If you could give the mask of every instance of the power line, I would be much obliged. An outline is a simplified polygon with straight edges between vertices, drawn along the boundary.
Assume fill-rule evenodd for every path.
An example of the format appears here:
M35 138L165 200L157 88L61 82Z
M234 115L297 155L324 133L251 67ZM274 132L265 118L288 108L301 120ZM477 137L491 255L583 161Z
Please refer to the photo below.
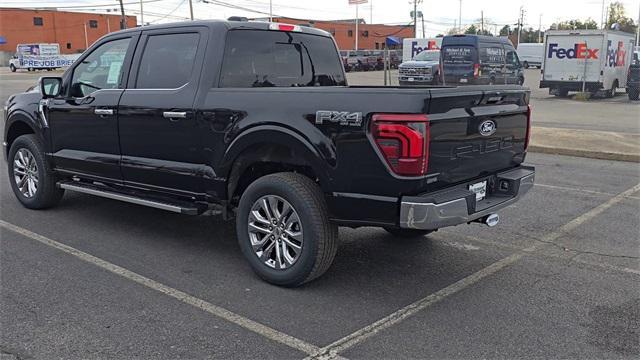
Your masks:
M2 5L13 4L19 4L19 6L15 6L16 8L31 9L61 9L86 8L109 7L114 7L118 5L113 3L108 4L80 5L74 5L52 6L34 6L36 5L28 6L23 6L24 2L14 3L8 3L6 2ZM123 5L139 5L140 1L133 1L131 2L123 2ZM159 2L165 0L144 0L141 2L145 3L150 3Z

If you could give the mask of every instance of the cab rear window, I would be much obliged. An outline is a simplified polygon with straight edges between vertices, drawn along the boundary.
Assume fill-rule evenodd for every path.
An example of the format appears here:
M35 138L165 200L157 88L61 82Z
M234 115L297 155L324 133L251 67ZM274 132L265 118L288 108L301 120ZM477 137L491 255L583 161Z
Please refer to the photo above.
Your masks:
M292 32L253 30L243 30L230 30L227 37L221 73L220 87L295 87L318 86L337 86L346 85L341 61L337 50L332 39L328 37Z
M474 55L475 49L470 46L447 46L442 49L442 56L444 64L470 64L474 62Z

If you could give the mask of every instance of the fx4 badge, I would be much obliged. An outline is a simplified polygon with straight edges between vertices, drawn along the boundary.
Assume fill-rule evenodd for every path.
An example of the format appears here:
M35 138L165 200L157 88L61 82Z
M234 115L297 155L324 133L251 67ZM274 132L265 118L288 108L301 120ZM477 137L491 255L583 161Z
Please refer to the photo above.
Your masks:
M362 123L362 112L356 112L330 111L320 110L316 112L315 124L322 124L326 122L335 123L340 125L351 126L360 126Z

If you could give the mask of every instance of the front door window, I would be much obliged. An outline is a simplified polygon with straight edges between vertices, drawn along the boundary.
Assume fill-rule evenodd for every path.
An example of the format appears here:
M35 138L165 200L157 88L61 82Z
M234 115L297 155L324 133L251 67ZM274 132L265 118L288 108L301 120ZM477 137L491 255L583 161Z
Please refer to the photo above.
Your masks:
M96 49L79 64L74 70L71 85L71 96L76 97L84 97L98 90L105 89L116 89L121 88L122 74L122 70L125 56L131 39L125 38L112 41L103 44Z

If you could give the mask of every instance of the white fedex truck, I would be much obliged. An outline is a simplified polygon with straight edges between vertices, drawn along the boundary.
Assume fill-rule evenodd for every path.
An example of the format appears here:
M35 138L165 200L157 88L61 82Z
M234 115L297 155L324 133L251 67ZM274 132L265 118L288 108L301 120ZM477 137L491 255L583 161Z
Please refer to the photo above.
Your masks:
M634 35L618 31L604 30L550 30L545 33L544 52L541 74L540 88L549 88L549 93L558 96L567 96L569 91L587 91L594 93L604 90L608 96L614 96L616 89L626 87L628 69L631 62L634 44Z
M438 37L436 38L407 38L403 39L403 56L402 61L408 61L413 60L413 58L421 52L425 50L439 50L442 43L442 37Z

